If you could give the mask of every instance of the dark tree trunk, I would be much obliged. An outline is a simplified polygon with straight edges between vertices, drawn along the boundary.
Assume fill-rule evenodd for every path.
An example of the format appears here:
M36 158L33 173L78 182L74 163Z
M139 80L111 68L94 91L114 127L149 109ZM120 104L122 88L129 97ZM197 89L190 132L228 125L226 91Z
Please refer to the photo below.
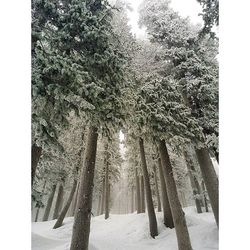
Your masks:
M158 165L160 178L161 188L162 200L163 208L164 222L165 226L170 228L174 228L174 225L173 218L171 210L167 193L166 184L164 177L162 166L160 158L158 158Z
M49 195L46 207L43 218L43 221L47 221L49 217L49 215L51 208L54 196L56 189L56 185L55 183L52 187L50 195Z
M192 250L188 229L186 224L186 220L179 200L176 186L175 181L173 176L173 172L166 145L164 140L159 141L159 149L162 166L165 179L167 188L167 192L172 213L177 237L178 247L179 250Z
M101 206L101 210L100 214L103 214L104 213L105 201L105 176L103 179L102 187L102 191Z
M53 215L53 220L58 218L59 213L60 211L61 205L63 202L63 192L64 188L63 187L63 183L61 183L58 190L58 193L56 202Z
M131 213L135 212L134 211L134 186L132 186L131 193Z
M77 204L77 209L75 215L70 250L88 250L89 241L90 225L92 205L92 197L94 182L93 184L95 166L96 156L97 143L98 135L96 127L91 126L89 129L88 134L85 152L84 159L84 168L81 174L79 192Z
M110 195L109 190L110 189L109 184L109 161L108 156L106 156L107 158L105 164L106 162L105 175L105 219L108 219L109 217L109 199Z
M156 189L157 202L158 208L158 212L161 212L161 203L159 191L157 177L157 172L155 164L154 166L154 177Z
M141 197L140 192L141 194L140 189L140 183L138 173L137 168L135 169L136 173L136 203L137 213L141 213Z
M39 205L37 210L35 218L35 222L39 221L38 220L38 218L40 210L40 205ZM41 202L44 194L44 193L46 185L47 180L46 182L45 180L42 190L41 198Z
M76 191L74 195L74 197L72 203L71 214L69 215L74 216L75 215L77 200L77 198L79 190L79 181L77 184Z
M141 212L144 213L145 213L145 195L144 184L144 180L142 175L141 178L141 183L140 181L141 187Z
M139 143L141 159L143 174L144 181L146 193L147 209L149 220L150 233L151 237L155 238L158 234L157 222L155 212L153 203L149 177L147 167L146 159L145 155L143 139L141 138L139 138Z
M32 159L31 172L31 177L32 184L33 186L33 182L35 177L36 170L40 157L42 153L42 148L37 146L35 145L37 144L33 144L32 146L31 155Z
M193 174L194 169L192 159L191 161L190 157L186 151L184 150L183 152L186 163L186 164L188 171L189 176L191 185L193 192L193 196L195 201L197 212L198 213L202 213L201 203L200 200L197 196L198 194L200 197L200 193L198 189L197 188L197 183L195 183L195 179L196 179L194 175Z
M77 182L78 181L74 180L72 188L69 196L67 201L65 205L60 213L60 214L53 228L54 229L58 228L58 227L62 226L62 224L68 210L73 199L74 194L76 189L77 183Z
M39 213L40 209L40 205L37 209L35 218L35 222L39 221L38 220Z
M196 153L200 167L203 179L206 186L211 205L214 215L217 224L219 227L219 207L218 186L218 179L213 165L207 148L202 148L200 149L195 149Z

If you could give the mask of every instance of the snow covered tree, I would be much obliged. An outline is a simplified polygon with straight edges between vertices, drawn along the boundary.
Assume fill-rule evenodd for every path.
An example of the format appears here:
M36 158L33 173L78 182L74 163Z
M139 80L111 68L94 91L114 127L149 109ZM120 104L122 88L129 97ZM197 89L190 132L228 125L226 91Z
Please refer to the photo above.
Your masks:
M218 225L218 181L208 150L208 140L212 139L212 143L216 142L215 138L218 137L218 69L215 56L217 52L216 40L205 38L201 40L198 37L199 28L191 26L189 19L183 19L169 7L169 1L162 1L146 0L141 4L140 17L141 24L145 25L151 41L160 44L165 51L165 59L169 65L168 70L165 75L170 76L175 79L176 85L182 95L186 105L191 108L193 117L198 121L203 130L203 135L196 139L196 152L204 179L209 195L215 218Z
M197 0L202 6L202 12L201 16L202 16L204 22L204 26L202 29L201 34L211 33L214 37L214 33L211 31L214 25L218 26L219 24L219 0Z

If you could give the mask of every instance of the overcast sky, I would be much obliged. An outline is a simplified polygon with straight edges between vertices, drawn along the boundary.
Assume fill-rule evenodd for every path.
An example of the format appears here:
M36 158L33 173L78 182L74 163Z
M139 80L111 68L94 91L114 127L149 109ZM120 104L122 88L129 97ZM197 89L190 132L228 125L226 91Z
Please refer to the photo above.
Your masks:
M202 23L202 18L197 14L201 13L202 9L199 3L195 0L172 0L171 3L171 7L176 11L182 16L185 17L189 16L191 20L194 24L201 23ZM145 33L145 29L140 29L137 24L139 17L137 10L138 7L143 0L128 0L126 1L130 2L132 7L133 7L134 11L128 13L130 20L130 24L132 28L132 32L138 37L143 37Z

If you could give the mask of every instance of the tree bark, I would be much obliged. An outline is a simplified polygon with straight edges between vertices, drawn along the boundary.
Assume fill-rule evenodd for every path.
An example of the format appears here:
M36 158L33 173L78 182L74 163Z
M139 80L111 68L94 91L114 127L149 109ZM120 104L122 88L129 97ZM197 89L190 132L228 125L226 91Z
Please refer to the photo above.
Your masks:
M40 206L38 206L38 207L35 218L35 222L39 221L38 220L39 213L40 209ZM42 200L44 193L47 181L45 180L42 190L41 199Z
M136 201L137 213L141 213L141 197L140 192L141 194L140 189L140 183L138 173L137 168L135 169L136 173Z
M209 212L208 207L207 198L205 193L206 191L204 181L202 181L203 194L204 200L205 211L208 212Z
M157 177L157 172L155 164L153 168L154 170L154 177L156 189L157 203L158 208L158 212L161 212L161 203L159 191Z
M192 248L188 230L187 228L186 221L178 196L178 194L175 182L173 175L172 168L167 149L164 139L159 142L159 149L162 166L165 179L167 188L167 192L172 213L175 228L177 237L178 247L179 250L192 250Z
M144 213L145 213L145 196L144 183L143 176L141 176L141 182L140 180L141 188L141 212Z
M166 184L164 177L162 166L160 158L158 158L158 165L160 177L161 188L162 200L163 207L164 223L165 226L170 228L174 228L174 225L173 218L171 210L167 193Z
M207 190L211 205L217 225L218 227L219 225L219 207L218 186L218 179L212 162L207 148L202 148L200 149L195 149L196 153L200 167L203 179Z
M31 172L31 177L32 185L33 187L33 182L34 180L37 167L38 163L42 153L42 148L37 146L35 145L37 144L33 144L32 146L31 155L32 159Z
M79 181L77 184L76 191L74 195L74 197L72 203L71 214L69 215L74 216L75 215L77 200L77 198L79 190Z
M35 222L39 221L38 220L39 213L40 209L40 205L37 209L36 215L35 218Z
M106 160L105 164L106 162L105 175L105 219L108 219L109 217L109 196L110 198L109 191L109 159L108 155L105 156L107 157ZM109 154L108 152L105 154Z
M100 215L101 207L101 193L98 198L98 203L97 212L97 216Z
M97 143L98 135L96 127L90 126L89 128L86 146L84 158L84 168L81 174L79 192L77 204L77 210L75 214L70 250L88 250L89 240L90 226L92 203L93 183L95 166L96 156Z
M157 222L155 212L153 203L149 177L147 167L146 159L145 155L143 139L141 138L139 138L139 143L140 151L142 166L144 182L145 186L146 196L147 205L147 209L149 220L150 233L151 237L155 238L158 234Z
M74 180L72 188L69 196L67 201L65 205L60 213L60 214L53 228L54 229L58 228L58 227L62 226L62 224L68 210L73 199L74 194L76 189L77 183L77 182L78 181Z
M131 193L131 213L135 212L134 211L134 186L132 186Z
M55 183L52 187L50 195L49 195L46 207L43 218L43 221L48 221L49 215L51 208L54 196L56 189L56 185Z
M61 205L63 201L63 189L64 191L63 183L61 183L58 190L58 193L56 202L53 215L53 220L58 218L58 215L60 211Z
M202 213L201 203L199 198L196 196L198 195L200 196L201 195L198 189L197 188L197 183L199 186L199 182L198 184L197 181L194 175L193 174L194 169L192 160L190 158L185 149L183 152L183 153L186 163L186 164L188 171L189 176L191 185L193 192L193 196L195 201L197 212L198 213Z
M102 192L101 205L101 213L99 214L103 214L104 213L105 203L105 176L103 179L103 183L101 184L103 184L102 188Z

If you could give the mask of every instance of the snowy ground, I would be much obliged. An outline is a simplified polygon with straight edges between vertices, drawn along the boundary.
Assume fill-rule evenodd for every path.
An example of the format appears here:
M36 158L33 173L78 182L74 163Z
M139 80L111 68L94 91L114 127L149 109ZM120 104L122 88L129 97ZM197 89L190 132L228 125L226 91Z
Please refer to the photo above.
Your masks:
M157 213L159 235L154 239L150 238L149 234L147 214L138 214L114 215L112 214L108 220L104 220L103 216L93 217L91 222L90 245L89 250L172 250L177 250L177 243L174 229L167 229L162 223L163 218L162 213ZM63 226L57 229L51 229L56 221L40 222L32 222L32 250L69 250L72 229L73 217L69 217L65 219ZM194 250L207 250L218 249L218 231L212 213L207 213L197 214L194 207L189 207L184 209L191 239L192 245Z

